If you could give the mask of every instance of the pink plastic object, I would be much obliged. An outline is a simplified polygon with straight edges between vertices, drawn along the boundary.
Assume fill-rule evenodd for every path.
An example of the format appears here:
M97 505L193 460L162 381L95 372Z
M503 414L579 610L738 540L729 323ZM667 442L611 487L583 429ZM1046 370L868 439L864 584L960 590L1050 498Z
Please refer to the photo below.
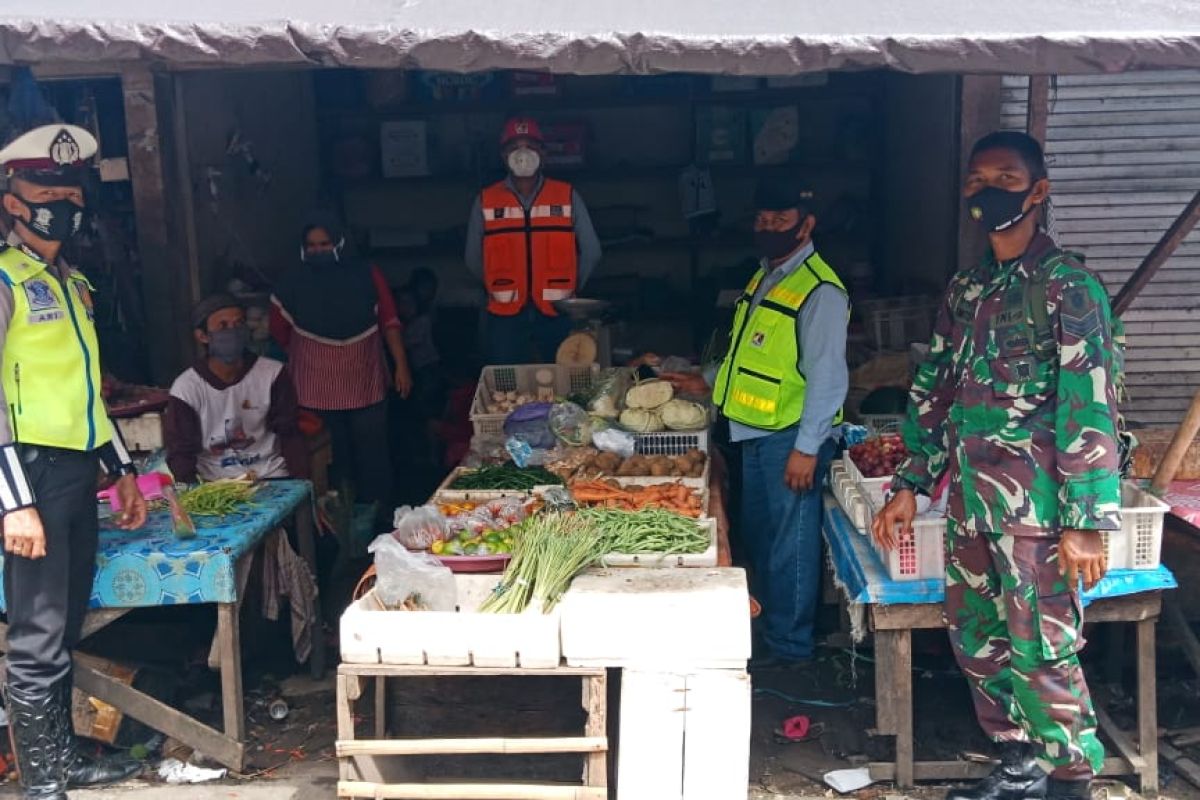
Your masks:
M140 490L147 501L164 498L162 487L172 484L172 479L168 475L158 472L153 472L137 476L137 483ZM97 493L97 497L101 500L107 501L114 512L119 512L121 508L115 485Z
M809 717L804 715L798 715L784 720L781 726L781 732L784 737L791 741L802 741L808 736L810 729L811 722Z
M440 555L436 556L445 566L455 573L498 573L503 571L511 559L511 554L491 554L493 555L469 556L452 556Z

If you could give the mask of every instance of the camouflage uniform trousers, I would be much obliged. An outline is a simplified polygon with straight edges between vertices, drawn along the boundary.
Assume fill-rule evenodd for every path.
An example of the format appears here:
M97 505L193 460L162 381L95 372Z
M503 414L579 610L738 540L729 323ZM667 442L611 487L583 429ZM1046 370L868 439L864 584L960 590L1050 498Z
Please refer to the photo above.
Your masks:
M1040 767L1059 780L1086 780L1098 773L1105 755L1097 736L1095 714L1077 653L1083 648L1081 608L1058 571L1058 537L1032 537L968 531L952 521L948 524L946 586L944 614L957 660L968 679L979 723L991 740L998 742L1029 742L1035 746Z

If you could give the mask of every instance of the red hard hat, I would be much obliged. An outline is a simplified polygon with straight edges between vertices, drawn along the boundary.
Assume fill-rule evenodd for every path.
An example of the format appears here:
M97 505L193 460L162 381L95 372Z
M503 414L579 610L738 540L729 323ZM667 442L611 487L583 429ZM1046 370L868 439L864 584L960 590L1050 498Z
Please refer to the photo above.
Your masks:
M519 138L527 138L540 143L544 142L540 128L535 120L525 117L515 117L507 121L504 127L499 146L504 147L512 141Z

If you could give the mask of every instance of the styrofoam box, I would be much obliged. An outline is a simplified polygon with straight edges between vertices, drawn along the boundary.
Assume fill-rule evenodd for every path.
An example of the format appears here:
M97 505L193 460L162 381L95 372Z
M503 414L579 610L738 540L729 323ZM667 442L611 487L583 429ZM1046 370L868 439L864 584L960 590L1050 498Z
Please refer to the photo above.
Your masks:
M632 554L610 553L602 558L601 564L606 567L648 567L655 568L678 567L716 567L718 558L717 524L715 519L705 517L699 520L709 535L709 545L703 553L666 555L660 554Z
M560 614L557 609L546 615L533 611L519 614L479 613L477 608L499 583L501 575L456 574L459 611L453 612L379 610L372 592L355 602L343 613L340 626L341 658L346 663L380 663L409 665L550 668L560 665Z
M563 652L570 666L588 666L742 669L750 656L750 625L748 589L744 570L736 568L689 569L592 570L577 577L560 602Z
M460 475L471 470L463 467L456 467L443 481L435 491L430 501L432 504L469 502L476 503L485 503L492 500L508 497L530 497L531 491L514 489L510 490L462 490L450 488Z
M1133 483L1122 482L1122 530L1103 533L1109 569L1124 569L1143 570L1157 568L1160 563L1164 514L1170 509L1168 505Z

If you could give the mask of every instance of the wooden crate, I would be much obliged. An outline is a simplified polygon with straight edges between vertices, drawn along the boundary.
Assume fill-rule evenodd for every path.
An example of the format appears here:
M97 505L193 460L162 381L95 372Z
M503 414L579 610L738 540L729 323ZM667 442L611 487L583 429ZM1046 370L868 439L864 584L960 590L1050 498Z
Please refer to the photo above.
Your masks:
M607 672L604 668L586 669L559 667L541 670L432 667L343 664L338 671L336 704L338 731L336 749L339 765L338 798L388 798L394 800L607 800ZM503 676L541 676L572 678L582 681L581 705L588 712L582 737L538 737L502 736L483 738L387 738L386 701L386 680L391 679L442 677L492 678ZM443 776L440 782L397 781L386 776L403 774L403 756L452 755L528 755L581 753L583 764L581 785L457 782ZM374 739L357 739L354 703L361 698L366 680L375 681Z
M560 613L557 608L549 613L498 614L478 613L477 608L501 580L501 575L456 574L459 610L454 612L381 610L373 590L349 606L342 616L340 626L341 654L344 662L360 664L379 664L544 669L559 666L561 654L559 634Z

